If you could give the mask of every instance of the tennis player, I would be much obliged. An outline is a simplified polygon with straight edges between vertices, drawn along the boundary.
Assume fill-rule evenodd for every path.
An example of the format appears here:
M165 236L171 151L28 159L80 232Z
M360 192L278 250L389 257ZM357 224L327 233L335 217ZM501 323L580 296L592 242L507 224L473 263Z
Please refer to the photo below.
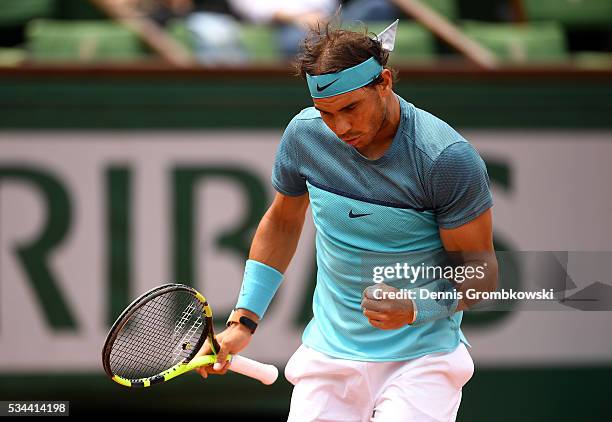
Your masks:
M419 288L431 291L460 292L470 288L482 291L495 291L497 270L492 241L492 197L485 165L474 147L446 123L406 101L393 92L394 74L386 65L395 37L397 22L377 36L330 27L313 31L305 41L296 68L306 80L314 105L294 116L282 136L273 169L272 183L277 192L254 237L236 308L228 320L228 328L217 336L221 347L217 362L225 362L226 353L238 353L247 346L276 291L296 249L309 204L316 228L317 282L313 300L313 318L304 331L303 344L289 360L284 375L294 385L289 421L455 421L464 387L473 374L473 365L461 327L462 311L473 304L465 298L395 297L381 294L400 291L392 282L375 283L363 276L363 257L428 251L477 252L480 260L465 260L464 265L480 264L485 276L460 283L444 277ZM225 373L228 365L219 363L200 370L201 375ZM206 345L200 353L207 354L210 349Z

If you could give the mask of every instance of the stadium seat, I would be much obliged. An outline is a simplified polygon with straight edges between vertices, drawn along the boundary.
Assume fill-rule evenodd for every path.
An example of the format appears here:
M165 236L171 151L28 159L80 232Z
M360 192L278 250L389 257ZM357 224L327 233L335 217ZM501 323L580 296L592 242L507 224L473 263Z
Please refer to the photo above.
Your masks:
M531 21L542 20L553 21L557 21L569 27L601 27L612 28L612 0L522 0L527 18Z
M34 18L44 18L52 16L55 6L54 0L1 0L0 25L5 27L22 25Z
M128 29L110 21L64 21L34 20L27 25L26 32L27 47L32 60L37 61L113 61L136 60L144 57L146 53L138 37Z
M191 51L195 51L194 36L189 29L183 19L171 19L167 24L166 29L168 34L176 41L180 43L185 47Z
M259 64L276 62L281 59L275 28L270 26L243 24L239 26L238 35L239 48L240 48L245 61ZM188 27L185 21L177 19L171 21L168 25L168 31L171 36L195 53L198 47L198 43L196 37ZM219 55L216 59L223 63L223 57Z
M594 69L608 69L612 68L612 53L591 51L585 51L581 52L573 53L572 58L573 64L581 68Z
M250 61L257 63L267 63L281 60L281 55L276 34L275 28L267 25L248 25L244 24L240 31L239 37Z
M462 27L466 35L488 48L503 61L518 63L531 62L547 62L562 61L567 58L567 48L564 31L561 25L555 22L547 22L524 24L489 23L469 21L464 23Z
M435 47L435 39L432 33L419 24L412 22L400 22L397 31L395 47L390 57L390 63L413 62L420 62L433 60L436 56ZM383 23L377 22L367 22L368 32L379 33L388 25L388 22Z

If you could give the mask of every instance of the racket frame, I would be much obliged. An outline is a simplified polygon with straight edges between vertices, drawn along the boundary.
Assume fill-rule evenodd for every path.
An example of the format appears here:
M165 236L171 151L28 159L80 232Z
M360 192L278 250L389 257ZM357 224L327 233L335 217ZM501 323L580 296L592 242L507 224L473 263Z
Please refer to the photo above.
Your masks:
M120 315L111 328L104 343L102 354L103 367L108 376L118 384L128 387L148 387L155 384L167 381L198 367L213 364L216 360L217 351L221 348L215 338L212 317L212 310L204 296L192 287L180 284L168 283L154 288L144 293L133 301ZM113 373L110 364L110 358L112 347L118 335L135 312L155 298L172 291L183 291L192 295L201 303L205 325L208 329L208 333L203 333L194 347L194 353L168 369L158 374L148 377L136 379L127 379ZM213 355L194 357L208 338ZM229 361L232 356L228 356Z

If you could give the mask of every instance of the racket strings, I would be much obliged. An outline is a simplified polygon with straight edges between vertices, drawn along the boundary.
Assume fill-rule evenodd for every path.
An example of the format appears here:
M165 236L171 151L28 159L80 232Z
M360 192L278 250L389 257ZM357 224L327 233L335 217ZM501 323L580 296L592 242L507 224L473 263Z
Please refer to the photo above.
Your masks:
M125 323L117 335L110 354L110 363L113 373L128 379L135 379L146 378L156 375L168 369L172 366L184 360L190 360L197 352L195 347L202 335L208 332L207 321L203 316L203 304L189 293L182 291L172 291L157 296L137 309Z
M185 345L191 345L194 337L204 320L200 315L193 321L191 326L182 337L176 346L173 352L173 364L177 363L184 353L185 349ZM180 321L175 327L175 336L173 336L173 340L179 337L177 334L182 331L187 323L189 318L194 311L198 312L193 304L190 304L183 313ZM188 309L190 313L187 313ZM178 330L177 327L181 327Z
M113 372L126 378L140 378L156 374L159 367L163 365L163 348L161 343L166 336L164 325L157 325L151 322L162 316L149 305L144 307L127 322L114 343L111 355L111 365ZM144 312L150 313L143 321ZM147 374L142 376L143 372Z
M161 314L158 307L149 305L133 316L123 329L124 337L117 344L116 360L118 364L115 373L120 370L125 372L124 376L135 378L143 377L140 373L134 374L134 369L140 367L138 372L146 372L146 376L154 375L172 366L168 363L169 349L176 343L176 338L169 339L168 313L173 316L177 314L177 308L185 308L182 303L169 308ZM173 330L173 335L179 331L185 322L178 324L178 329ZM151 321L164 322L161 324L150 324ZM146 314L146 323L142 318ZM138 348L135 354L134 346Z

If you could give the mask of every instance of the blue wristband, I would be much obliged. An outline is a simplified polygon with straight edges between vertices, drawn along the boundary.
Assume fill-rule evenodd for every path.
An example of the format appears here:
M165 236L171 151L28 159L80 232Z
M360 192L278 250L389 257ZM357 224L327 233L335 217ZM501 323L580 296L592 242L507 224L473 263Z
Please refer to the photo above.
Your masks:
M443 318L449 317L455 313L458 306L458 299L454 285L450 280L441 279L435 281L427 288L421 288L417 290L416 298L413 300L415 307L416 318L411 325L417 325ZM426 290L430 292L447 292L453 298L445 299L437 299L430 297L422 298L421 290Z
M249 259L246 263L242 286L240 292L236 308L242 308L254 312L259 318L263 318L264 314L281 283L284 274L267 265L257 261Z

